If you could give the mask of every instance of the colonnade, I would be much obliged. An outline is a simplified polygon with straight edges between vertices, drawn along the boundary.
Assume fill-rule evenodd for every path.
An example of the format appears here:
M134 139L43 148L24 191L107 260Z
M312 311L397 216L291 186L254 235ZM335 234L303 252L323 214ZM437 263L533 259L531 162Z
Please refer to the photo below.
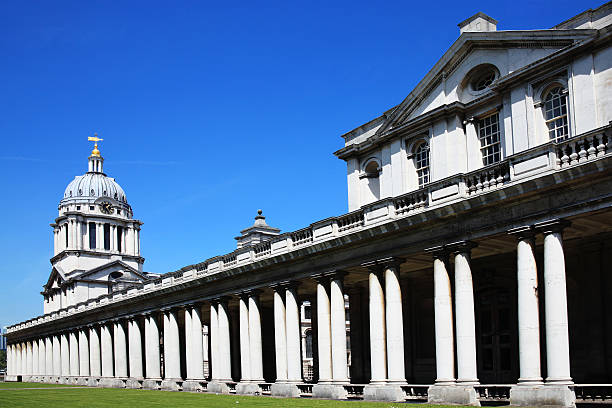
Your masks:
M136 225L121 225L110 222L92 221L87 222L76 218L69 218L61 224L56 225L54 229L54 256L63 250L104 250L105 236L104 228L107 223L109 227L109 250L112 252L119 252L131 255L137 255L140 253L139 242L140 228ZM95 236L94 247L90 247L90 224L94 225ZM122 228L120 234L118 228Z
M181 361L181 341L178 307L164 308L139 315L94 324L36 339L8 345L9 374L74 380L94 384L97 378L100 385L176 389L199 389L205 381L203 370L202 303L183 304L185 359ZM568 223L556 221L515 229L508 232L516 237L519 359L520 375L517 386L544 387L548 385L571 385L565 266L561 231ZM471 390L478 384L474 295L470 255L476 243L464 241L428 249L433 257L436 369L436 380L429 392L430 402L454 402L447 392L448 388ZM404 329L399 258L386 258L362 264L368 272L369 312L370 382L364 390L364 397L371 399L401 399L402 386L406 385L404 358ZM312 276L316 283L316 323L318 385L340 388L348 384L345 303L344 272L336 270ZM299 282L286 282L273 285L273 307L276 384L280 394L296 395L294 385L302 383L302 364L298 288ZM264 380L264 360L262 350L262 315L258 289L238 293L239 357L242 386L236 390L255 394ZM228 391L222 385L232 382L232 356L229 297L210 300L210 331L211 373L208 384L221 384L219 391ZM538 233L544 236L545 338L547 377L543 381L540 364L540 336L538 278L534 250L534 238ZM312 390L316 397L328 395L330 387ZM390 390L390 394L380 394L382 388ZM332 396L341 397L346 394L331 392ZM163 339L160 343L160 331L163 327Z

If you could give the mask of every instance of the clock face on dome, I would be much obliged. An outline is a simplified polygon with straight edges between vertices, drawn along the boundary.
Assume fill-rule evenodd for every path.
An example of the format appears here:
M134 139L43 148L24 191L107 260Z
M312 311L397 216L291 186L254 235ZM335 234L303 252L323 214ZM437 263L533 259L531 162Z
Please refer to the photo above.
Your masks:
M102 213L108 214L112 214L113 212L113 208L111 203L105 201L100 203L100 209Z

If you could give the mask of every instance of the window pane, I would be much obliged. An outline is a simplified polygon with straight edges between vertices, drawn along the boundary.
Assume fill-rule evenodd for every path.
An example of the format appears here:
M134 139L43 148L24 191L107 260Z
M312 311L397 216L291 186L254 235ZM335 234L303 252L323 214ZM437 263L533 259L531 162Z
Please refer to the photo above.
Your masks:
M501 148L499 124L499 114L496 113L485 118L479 120L477 124L481 147L481 152L483 160L484 166L492 164L501 160Z

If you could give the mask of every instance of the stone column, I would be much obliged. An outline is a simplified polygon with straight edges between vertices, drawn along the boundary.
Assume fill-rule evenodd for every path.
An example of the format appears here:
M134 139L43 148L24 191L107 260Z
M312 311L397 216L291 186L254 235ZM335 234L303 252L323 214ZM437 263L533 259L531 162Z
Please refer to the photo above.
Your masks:
M53 338L48 336L45 340L45 375L50 376L54 375L54 365L53 342Z
M106 378L110 378L114 376L113 363L113 342L110 328L108 323L105 323L100 326L101 364L101 371L102 377Z
M322 277L317 280L317 331L319 378L319 384L323 384L330 383L332 379L332 366L331 333L331 310L329 290L329 279L326 277Z
M448 260L448 253L440 250L433 252L434 262L434 303L435 325L436 361L436 384L443 385L455 384L454 330L453 327L453 317L451 287L451 283L447 268Z
M570 225L567 221L555 221L547 223L540 224L536 226L544 235L544 267L546 346L547 354L547 383L565 385L574 384L570 375L569 342L565 262L563 247L562 229Z
M374 385L381 384L385 384L387 379L387 361L386 338L385 303L382 282L382 272L380 267L374 266L370 269L369 278L369 298L370 340L371 372L371 379L370 384Z
M219 300L218 309L218 343L217 347L219 358L215 360L219 365L219 369L218 373L220 382L228 382L232 381L231 372L231 354L230 331L229 322L228 299L224 299Z
M71 331L68 336L69 336L69 348L70 360L69 364L70 364L69 368L70 376L77 377L79 376L79 355L78 348L79 350L78 344L77 335L75 331Z
M60 337L60 346L61 366L61 370L60 372L62 377L66 377L70 375L70 357L69 348L68 333L62 333Z
M276 383L282 383L287 381L287 365L286 312L284 300L284 288L280 287L274 287L274 321L276 365Z
M177 312L174 310L166 310L163 315L164 317L164 371L165 375L162 384L162 388L167 389L178 389L177 381L182 381L181 376L179 330L177 318Z
M385 306L387 361L387 377L389 383L406 384L405 372L404 349L404 332L403 313L402 296L400 282L400 264L402 260L393 258L387 261L384 266L385 288Z
M186 379L193 379L193 369L194 363L192 354L193 354L192 328L191 315L191 306L188 305L183 308L184 314L184 323L185 349Z
M534 251L534 230L528 226L509 231L510 234L515 235L518 240L517 247L517 282L518 296L519 362L520 374L518 380L520 384L542 384L540 361L540 340L538 286L537 269Z
M211 353L210 357L211 373L211 379L216 380L220 379L220 371L219 366L220 362L219 357L219 350L218 345L219 341L218 314L218 304L216 301L212 301L210 307L210 349Z
M457 382L464 384L478 384L477 374L476 351L475 325L474 294L470 264L470 250L476 245L470 242L463 242L453 246L455 253L455 300L457 343L457 357L458 375Z
M242 294L239 299L239 312L240 342L241 364L241 381L245 381L247 382L251 380L250 350L249 335L249 321L248 298L248 294Z
M131 379L140 380L144 379L142 352L142 341L139 323L137 317L131 317L128 322L128 335L129 339L128 343L129 347L129 371ZM131 384L132 388L137 384Z
M90 377L90 362L89 343L87 335L88 329L86 328L80 328L78 332L78 338L79 360L79 375L82 377Z
M97 330L96 326L89 326L89 347L90 369L90 373L91 377L102 377L101 358L101 352L100 337Z
M286 328L287 368L287 381L291 383L298 383L302 381L302 366L300 342L301 339L300 330L299 301L297 295L297 286L291 286L286 288L285 292L286 324Z
M262 340L261 329L261 318L259 304L259 296L258 292L250 292L248 300L249 326L250 357L251 361L250 367L251 381L256 382L264 382L263 373Z
M158 324L156 314L153 313L145 315L145 368L147 380L151 380L147 388L157 388L157 381L161 380L160 348L160 341Z
M45 339L42 338L38 340L38 376L42 376L46 375L46 350Z
M115 321L113 325L114 337L113 335L114 345L114 373L116 378L120 378L122 379L127 378L127 348L125 330L121 321Z
M330 318L332 355L332 377L334 382L341 383L348 383L347 349L346 348L346 317L343 284L344 273L340 272L336 272L331 278L330 287L330 298L331 296L330 306L331 314Z
M34 340L33 342L32 340L32 368L31 375L36 376L40 375L39 370L39 353L38 340Z
M19 343L14 345L15 351L15 375L22 375L22 366L21 359L22 361L21 352L21 344Z
M191 317L192 327L193 354L194 366L194 379L199 380L204 380L203 367L203 340L201 310L201 304L197 303L192 309L192 313Z

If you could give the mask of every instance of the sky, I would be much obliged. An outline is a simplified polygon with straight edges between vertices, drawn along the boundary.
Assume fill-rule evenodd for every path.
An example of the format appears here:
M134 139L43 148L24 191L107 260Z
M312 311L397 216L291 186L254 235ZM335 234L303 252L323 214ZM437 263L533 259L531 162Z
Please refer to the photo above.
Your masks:
M3 1L0 18L0 215L0 328L42 314L42 287L50 275L53 246L52 224L66 185L76 176L85 173L92 146L87 137L99 133L105 172L123 186L136 218L142 220L141 245L145 272L165 273L234 250L239 231L251 225L258 209L262 209L269 225L288 232L347 211L346 164L332 154L344 145L341 136L401 102L459 36L458 23L481 10L499 21L498 30L546 29L602 2L580 0L489 2L411 2L313 1L307 2L107 1Z

